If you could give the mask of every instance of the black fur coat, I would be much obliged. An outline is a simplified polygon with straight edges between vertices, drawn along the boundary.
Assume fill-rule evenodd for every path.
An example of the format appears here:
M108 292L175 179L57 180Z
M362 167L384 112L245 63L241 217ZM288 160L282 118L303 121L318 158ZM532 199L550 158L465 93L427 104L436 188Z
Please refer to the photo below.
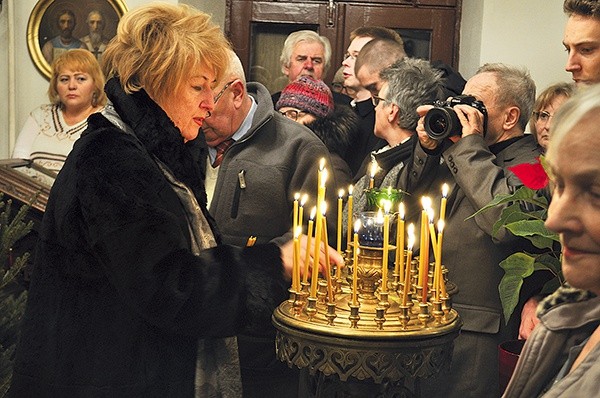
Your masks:
M188 226L183 206L154 160L160 159L177 179L190 187L207 217L202 180L178 131L163 111L143 92L127 96L115 79L107 83L106 91L118 114L133 130L134 134L125 133L100 114L90 116L88 129L76 143L52 189L41 232L10 394L16 397L62 396L67 397L192 397L198 338L230 336L242 331L249 334L269 326L273 309L285 298L288 285L283 278L279 247L272 245L262 245L244 249L221 245L194 256L191 252Z

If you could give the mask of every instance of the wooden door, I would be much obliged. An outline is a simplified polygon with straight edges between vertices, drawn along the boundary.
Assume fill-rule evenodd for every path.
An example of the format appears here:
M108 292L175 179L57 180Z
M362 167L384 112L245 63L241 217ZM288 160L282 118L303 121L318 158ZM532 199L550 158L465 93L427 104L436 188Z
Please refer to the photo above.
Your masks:
M460 14L460 0L415 0L329 1L296 0L278 1L228 0L226 24L226 32L243 64L249 81L258 81L264 84L272 93L281 90L287 83L287 78L282 74L279 58L286 37L291 32L304 29L311 29L330 40L332 48L332 56L331 63L324 80L330 83L336 70L340 66L349 43L350 31L362 26L383 26L397 30L403 36L408 55L434 60L440 60L456 68L458 64L458 33Z

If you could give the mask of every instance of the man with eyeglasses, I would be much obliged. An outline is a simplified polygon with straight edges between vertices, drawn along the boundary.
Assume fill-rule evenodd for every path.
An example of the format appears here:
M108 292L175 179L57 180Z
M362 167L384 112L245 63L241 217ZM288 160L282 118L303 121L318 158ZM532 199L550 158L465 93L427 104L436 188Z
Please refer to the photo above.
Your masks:
M370 152L384 146L385 142L373 134L375 115L370 92L363 87L355 75L355 62L364 45L375 39L384 39L394 41L399 47L403 49L403 41L400 35L393 30L379 26L367 26L354 29L350 35L350 43L342 63L343 69L344 86L353 92L353 98L350 104L359 117L360 123L356 136L351 137L350 147L343 158L349 166L353 176L357 176L363 162Z
M228 70L224 74L223 80L215 89L214 108L210 116L203 122L202 133L208 147L201 151L199 165L204 172L209 210L219 227L223 242L246 247L250 236L256 237L256 243L276 242L282 243L291 239L293 202L296 193L305 193L311 196L306 204L307 210L315 204L319 161L322 157L330 165L329 152L322 142L306 127L289 119L275 111L269 92L262 84L253 82L246 83L243 67L237 55L232 51ZM244 397L298 397L298 370L289 368L275 357L275 328L271 325L255 325L257 331L255 336L237 335ZM217 147L231 139L235 140L228 145L218 164L214 164L218 157ZM327 202L335 203L337 193L327 189ZM335 187L335 178L331 173L326 185ZM288 297L280 297L283 302ZM334 216L331 221L335 225Z

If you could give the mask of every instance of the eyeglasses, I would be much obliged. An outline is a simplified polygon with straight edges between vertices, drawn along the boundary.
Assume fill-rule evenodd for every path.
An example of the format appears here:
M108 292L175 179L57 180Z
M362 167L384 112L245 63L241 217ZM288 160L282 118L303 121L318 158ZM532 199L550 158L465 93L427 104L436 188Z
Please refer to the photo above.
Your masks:
M549 113L549 112L544 111L540 112L535 111L534 113L533 111L533 115L536 120L544 123L548 122L554 115Z
M377 107L378 105L381 101L386 102L387 102L387 99L374 95L372 95L372 101L374 106Z
M298 117L300 117L307 114L307 112L291 109L283 112L278 112L282 115L286 117L295 121L297 121Z
M215 105L224 93L237 79L235 79L229 82L225 85L223 87L220 91L214 98Z

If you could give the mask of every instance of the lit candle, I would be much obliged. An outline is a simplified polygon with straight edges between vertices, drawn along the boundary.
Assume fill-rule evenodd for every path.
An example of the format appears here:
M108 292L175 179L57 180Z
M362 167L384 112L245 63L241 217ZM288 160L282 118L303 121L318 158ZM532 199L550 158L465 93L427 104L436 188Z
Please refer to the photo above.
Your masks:
M308 223L307 242L304 266L303 279L303 283L307 283L309 271L310 252L311 242L313 231L314 220L316 213L316 206L312 208L309 221Z
M387 283L388 285L388 268L389 246L389 213L391 206L391 201L387 200L383 200L384 208L385 213L383 217L383 256L382 273L382 277L381 292L386 293L388 290Z
M301 234L302 230L300 226L298 226L294 234L293 248L294 250L293 266L292 279L292 289L297 292L301 291L300 282L300 270L299 272L300 264L300 246L299 237Z
M350 185L348 189L347 218L347 245L348 249L349 249L351 241L352 232L353 216L353 185Z
M295 193L294 197L293 206L293 228L292 230L294 234L298 225L298 208L300 196L300 193Z
M414 232L414 224L411 223L408 228L408 239L407 254L405 271L404 286L402 297L402 305L405 306L407 305L408 295L411 289L411 272L412 250L414 243L415 239Z
M300 202L299 213L298 221L298 225L302 227L303 223L303 210L304 206L308 199L308 195L306 194L304 194Z
M313 265L311 277L311 285L310 298L316 298L318 279L319 267L320 253L320 249L322 229L322 223L321 219L322 217L321 212L317 212L316 218L314 246Z
M354 306L358 305L358 300L357 296L358 288L358 253L359 249L358 240L358 232L360 228L361 224L360 220L357 220L354 225L353 244L353 276L352 299L352 303Z
M334 300L333 291L332 275L328 247L329 246L327 233L325 232L323 235L323 239L325 250L326 274L327 285L328 297L328 302L333 304ZM325 213L325 206L323 206L323 215L322 219L323 225L323 230L326 231L327 227Z
M315 240L313 262L313 268L311 276L311 287L310 298L316 298L318 280L320 253L320 246L322 238L322 212L317 210L315 229ZM327 171L325 168L325 159L321 159L319 167L318 180L319 184L318 188L317 203L317 209L320 210L325 196L325 184L327 177ZM328 232L325 229L325 234Z
M369 189L373 189L374 187L374 177L378 169L378 165L374 158L371 163L370 172Z
M429 236L430 236L434 254L434 259L437 254L436 249L437 244L436 241L436 235L434 225L434 212L433 208L430 207L427 211L428 215L428 224Z
M337 225L337 252L341 254L341 250L342 230L342 225L343 203L343 198L345 191L342 189L339 190L338 198L338 202Z
M405 216L405 211L404 204L402 201L399 205L398 214L397 228L396 245L395 268L394 273L400 277L400 282L402 282L404 277L404 246L405 224L404 218Z
M419 265L418 282L418 286L423 286L424 272L426 260L426 253L428 250L429 235L428 232L428 215L427 210L430 206L430 199L427 197L422 197L421 201L423 207L421 221L419 257Z
M444 221L445 219L446 207L448 191L449 189L448 184L444 183L442 187L442 197L440 207L440 215L439 220L440 220Z
M436 301L440 301L442 286L444 283L442 279L442 271L441 250L443 235L444 221L439 219L438 224L438 233L437 246L433 249L436 251L435 262L434 286L435 290L435 297Z

